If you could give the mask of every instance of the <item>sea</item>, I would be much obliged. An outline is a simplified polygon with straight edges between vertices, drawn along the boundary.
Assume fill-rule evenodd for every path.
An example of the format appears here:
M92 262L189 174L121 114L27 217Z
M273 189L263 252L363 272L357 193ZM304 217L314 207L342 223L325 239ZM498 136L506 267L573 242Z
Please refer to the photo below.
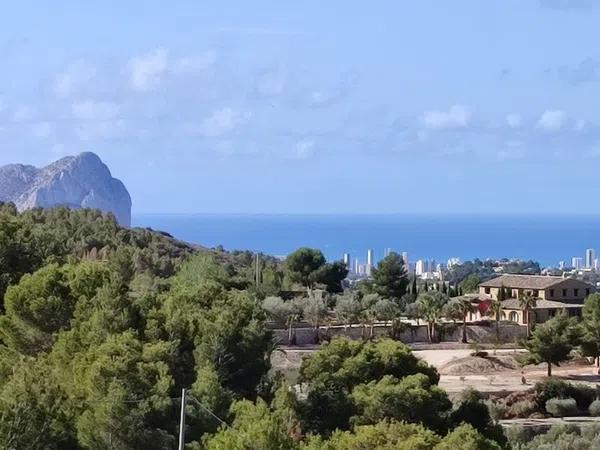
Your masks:
M340 260L345 252L365 262L367 249L373 249L376 261L383 257L386 249L408 253L410 262L420 259L434 259L441 263L456 257L464 260L495 258L511 258L532 259L545 266L557 266L561 259L569 265L573 256L584 257L586 248L600 249L600 216L505 215L500 216L452 215L372 215L274 214L133 214L133 225L165 231L179 239L208 247L222 246L228 250L249 250L277 256L285 256L300 247L319 248L329 260Z

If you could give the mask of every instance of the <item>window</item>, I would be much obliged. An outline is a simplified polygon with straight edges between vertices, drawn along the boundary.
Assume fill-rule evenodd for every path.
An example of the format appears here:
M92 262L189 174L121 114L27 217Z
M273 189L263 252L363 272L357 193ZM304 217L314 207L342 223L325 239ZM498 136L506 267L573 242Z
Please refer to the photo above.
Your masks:
M555 292L554 289L551 289L550 292L550 297L554 297L555 294L553 293Z
M567 289L563 289L562 292L562 296L565 297L567 296Z
M489 287L485 287L485 292L486 294L490 294L490 290L491 291Z
M579 289L575 288L574 291L574 295L576 298L579 294Z
M533 294L532 294L534 297L538 297L539 295L539 291L537 290L533 290Z
M586 297L590 295L590 289L588 288L586 288L585 293Z
M509 314L509 320L514 322L518 322L518 313L514 311L511 311Z

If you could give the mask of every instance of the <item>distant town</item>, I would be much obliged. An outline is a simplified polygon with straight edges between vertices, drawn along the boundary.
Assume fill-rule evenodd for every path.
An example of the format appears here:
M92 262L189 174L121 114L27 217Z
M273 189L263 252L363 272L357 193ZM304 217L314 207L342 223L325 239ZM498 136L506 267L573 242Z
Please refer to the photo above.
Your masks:
M583 256L572 256L570 264L563 260L559 261L557 266L541 268L540 274L545 275L560 276L591 277L596 284L596 275L598 275L598 282L600 286L600 261L597 252L594 248L587 248ZM419 259L413 262L409 258L408 251L397 252L401 257L408 272L423 280L446 280L448 272L453 268L462 264L461 258L453 257L444 262L439 262L434 259ZM368 249L364 260L345 252L342 259L348 270L348 279L355 281L369 278L375 266L375 254L373 249ZM521 261L517 259L500 259L498 260L485 260L493 263L495 272L499 274L506 272L506 266ZM383 257L388 256L394 250L387 248L382 253Z

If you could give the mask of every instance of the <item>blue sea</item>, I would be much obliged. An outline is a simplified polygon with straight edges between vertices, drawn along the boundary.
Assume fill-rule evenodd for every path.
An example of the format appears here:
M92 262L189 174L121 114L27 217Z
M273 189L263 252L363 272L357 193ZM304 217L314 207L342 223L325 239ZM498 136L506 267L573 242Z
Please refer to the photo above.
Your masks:
M329 260L341 259L344 252L365 261L367 249L373 248L376 260L382 257L386 247L398 252L407 251L412 262L418 259L435 259L442 262L454 256L466 260L477 258L520 258L537 260L543 265L556 265L560 259L570 263L572 256L584 256L586 247L600 249L600 216L505 216L387 215L341 215L189 214L133 214L134 226L149 227L167 232L180 239L209 247L221 245L229 250L244 249L282 256L304 246L321 249Z

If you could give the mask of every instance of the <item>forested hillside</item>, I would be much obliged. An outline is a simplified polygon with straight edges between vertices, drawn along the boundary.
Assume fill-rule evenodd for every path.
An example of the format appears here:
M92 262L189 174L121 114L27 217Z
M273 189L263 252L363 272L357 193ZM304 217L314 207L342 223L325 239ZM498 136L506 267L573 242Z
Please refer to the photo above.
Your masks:
M190 388L187 416L186 441L190 449L428 449L494 449L504 442L480 400L472 394L454 407L438 384L437 371L416 359L405 345L394 341L359 342L337 339L304 362L301 372L302 391L290 387L270 371L270 356L275 346L265 323L264 298L292 289L309 294L316 285L335 292L346 272L336 263L328 264L317 252L301 249L286 263L260 255L258 270L252 252L232 253L196 248L154 231L119 228L113 217L95 211L58 209L17 214L12 205L3 205L0 212L0 266L3 313L0 317L0 449L29 449L176 449L180 389Z

